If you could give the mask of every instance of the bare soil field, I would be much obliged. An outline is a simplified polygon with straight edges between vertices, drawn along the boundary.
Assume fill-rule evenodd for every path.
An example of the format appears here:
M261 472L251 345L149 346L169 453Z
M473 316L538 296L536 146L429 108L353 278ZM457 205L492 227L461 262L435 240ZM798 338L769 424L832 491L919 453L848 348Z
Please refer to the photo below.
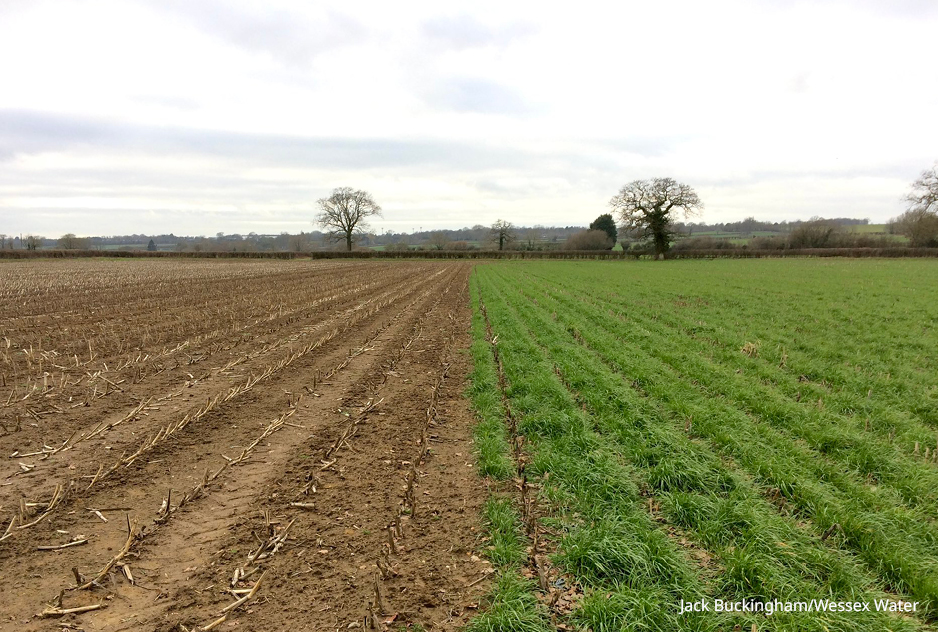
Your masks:
M479 518L486 491L475 470L471 441L473 416L461 392L469 364L468 262L75 260L0 262L0 630L398 629L420 625L427 629L452 629L466 624L488 586L490 567L475 554L481 544Z

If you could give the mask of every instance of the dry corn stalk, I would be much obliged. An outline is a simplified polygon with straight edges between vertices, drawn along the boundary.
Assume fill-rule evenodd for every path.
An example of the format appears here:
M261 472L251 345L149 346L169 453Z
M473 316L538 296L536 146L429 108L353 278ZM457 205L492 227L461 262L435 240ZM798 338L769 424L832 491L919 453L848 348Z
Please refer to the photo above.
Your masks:
M81 590L89 589L99 584L100 580L104 579L113 567L125 557L130 551L135 542L143 536L137 530L137 520L131 521L129 515L127 515L128 538L123 546L120 550L105 566L94 578L76 587L76 589Z

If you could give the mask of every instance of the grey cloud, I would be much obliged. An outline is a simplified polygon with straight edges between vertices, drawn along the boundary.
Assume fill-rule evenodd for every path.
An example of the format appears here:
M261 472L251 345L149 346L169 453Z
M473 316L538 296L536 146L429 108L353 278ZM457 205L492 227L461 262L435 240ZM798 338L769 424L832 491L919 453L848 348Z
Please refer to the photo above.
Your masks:
M536 29L533 25L525 23L514 23L497 27L490 27L469 16L441 17L425 22L423 26L423 32L431 41L444 47L459 50L493 45L498 46L505 46L518 39L535 33Z
M537 188L530 185L518 186L514 185L510 186L505 185L493 179L483 178L470 183L476 190L491 196L496 196L505 199L510 199L514 200L523 198L535 192Z
M422 168L436 172L459 170L528 169L545 168L545 158L539 154L512 147L440 140L351 139L260 134L143 126L17 110L0 110L0 161L12 159L16 156L55 151L92 148L96 151L130 157L140 155L185 157L190 156L210 156L231 164L324 169L371 169L394 170Z
M50 168L41 172L13 174L8 171L0 172L0 189L7 187L16 191L18 195L35 195L43 197L64 197L118 193L122 195L159 197L162 193L183 191L202 200L227 200L275 202L281 197L288 198L297 190L308 191L310 184L272 182L248 177L236 171L229 173L213 171L154 171L129 165L100 168L66 167Z
M273 234L283 231L294 232L316 230L311 198L289 210L267 211L245 210L236 208L223 211L208 211L193 202L191 211L164 207L157 202L147 210L135 208L71 208L67 209L45 208L0 209L0 220L3 213L9 211L12 218L22 218L19 225L15 222L4 224L9 233L33 233L52 238L67 232L86 235L157 234L172 233L179 235L212 235L218 231L246 234L253 231L263 234Z
M617 154L622 152L657 158L668 153L685 141L685 137L637 137L613 140L586 140L563 149L538 150L482 143L457 142L443 139L402 140L388 139L352 139L229 132L123 124L100 120L30 111L0 109L0 162L22 155L87 148L124 155L214 156L226 162L254 165L324 169L406 169L424 167L435 171L521 169L564 174L586 170L595 173L618 172Z
M617 156L623 151L657 157L681 140L640 138L611 141L584 141L557 147L520 147L431 139L416 140L320 138L139 126L26 111L0 110L0 162L20 156L55 151L72 153L78 157L74 167L63 167L37 172L0 168L0 187L23 194L50 196L91 195L112 193L151 196L166 192L174 196L187 191L187 198L264 201L291 200L307 197L315 184L304 180L283 182L243 176L245 169L281 167L324 171L352 171L407 174L431 177L453 174L470 176L470 185L486 193L518 197L518 188L528 195L561 181L584 191L603 191L625 179ZM186 158L208 157L218 162L208 170L155 169L137 162L135 157L172 157L184 166ZM89 152L117 158L106 168L85 168L79 157ZM540 180L508 191L501 184L502 177L519 177Z
M750 186L761 183L800 180L821 180L828 181L879 178L912 181L922 169L925 163L911 159L899 161L885 162L874 166L862 167L847 166L841 167L830 167L822 169L755 170L726 177L707 177L694 179L694 183L701 186L709 186L729 188Z
M38 153L87 143L106 144L117 142L120 137L119 129L114 126L92 120L57 116L31 112L0 110L0 161L11 159L17 155Z

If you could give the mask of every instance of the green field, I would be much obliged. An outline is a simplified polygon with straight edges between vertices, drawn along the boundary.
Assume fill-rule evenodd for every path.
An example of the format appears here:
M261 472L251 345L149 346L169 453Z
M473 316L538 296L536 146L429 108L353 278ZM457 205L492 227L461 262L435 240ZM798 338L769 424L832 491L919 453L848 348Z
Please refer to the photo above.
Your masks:
M938 264L920 260L798 260L634 262L509 262L477 266L473 279L473 380L470 393L481 420L476 434L480 469L498 483L486 511L490 557L500 571L497 587L472 626L476 630L588 629L593 630L930 630L938 615ZM870 604L871 612L679 613L679 603L696 599L769 602L856 601ZM915 613L876 612L876 600L918 602Z

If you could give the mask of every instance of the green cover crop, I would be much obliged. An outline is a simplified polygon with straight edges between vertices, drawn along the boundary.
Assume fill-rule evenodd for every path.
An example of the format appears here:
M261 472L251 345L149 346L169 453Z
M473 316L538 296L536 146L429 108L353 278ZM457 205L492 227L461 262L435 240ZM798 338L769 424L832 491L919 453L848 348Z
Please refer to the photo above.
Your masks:
M481 473L505 481L512 471L505 409L509 406L524 444L525 475L540 483L541 521L550 527L553 561L583 595L571 612L549 612L549 603L531 609L570 629L613 630L763 630L907 630L931 628L938 616L938 274L936 261L812 260L684 261L657 263L589 262L510 262L477 266L473 279L475 372L470 393L481 417L477 439ZM492 555L522 564L517 541L496 546ZM733 611L682 608L682 603L713 604L745 604ZM497 541L504 495L488 509ZM524 584L503 579L516 592Z

